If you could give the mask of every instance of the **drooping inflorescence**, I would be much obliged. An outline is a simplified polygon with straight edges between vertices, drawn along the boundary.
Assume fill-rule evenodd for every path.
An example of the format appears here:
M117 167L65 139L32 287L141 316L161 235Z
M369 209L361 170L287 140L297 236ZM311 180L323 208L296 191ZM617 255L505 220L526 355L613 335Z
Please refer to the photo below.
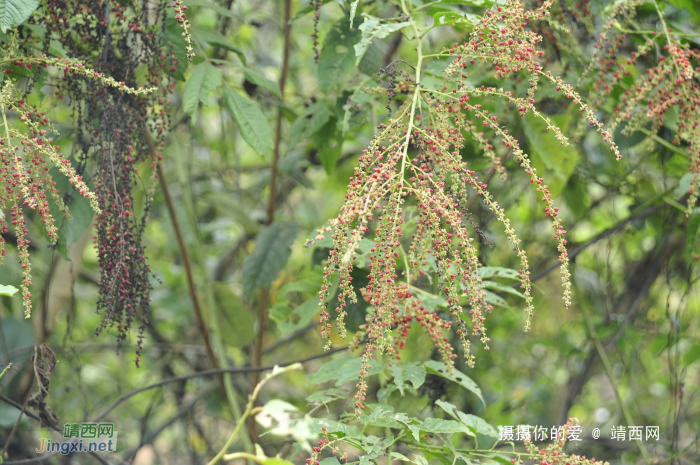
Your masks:
M176 51L163 37L169 5L166 1L150 2L90 2L83 4L62 0L48 1L48 24L60 32L60 43L71 59L91 67L100 75L108 76L124 88L146 87L148 92L126 93L97 81L84 81L79 74L67 73L59 83L58 97L72 105L77 128L75 140L81 170L85 170L89 159L93 159L96 166L94 182L101 212L96 218L94 242L98 252L100 282L97 311L105 314L96 334L114 326L118 331L118 349L123 345L134 321L140 321L135 363L139 363L150 309L151 271L141 239L157 182L157 165L161 159L169 126L169 97L174 86L171 75L179 69ZM193 56L186 8L177 0L173 6L176 10L176 20L184 30L185 42L181 55ZM134 188L145 185L146 200L138 211ZM84 21L75 22L66 20L79 14ZM141 176L151 177L145 183Z
M667 25L663 13L654 2L662 29L658 31L635 30L636 8L643 3L639 0L630 0L617 4L610 17L605 19L605 27L597 42L594 55L586 75L592 79L593 89L589 98L590 106L601 108L615 89L624 86L624 91L612 112L608 132L613 133L620 127L622 134L630 135L639 130L655 139L664 123L675 116L677 127L671 144L684 148L687 153L691 178L687 208L687 215L691 213L700 194L700 76L700 50L681 40L683 34L679 34ZM627 56L621 56L620 49L631 34L641 36L642 42ZM636 66L642 70L628 87L621 81L634 73Z
M187 58L190 63L195 56L192 45L193 41L190 30L191 26L185 12L188 8L187 6L183 5L181 0L176 0L172 5L175 11L175 18L179 24L183 31L182 34L186 42Z
M491 162L493 173L505 177L505 168L497 151L504 152L517 161L543 202L545 216L550 219L559 254L560 270L566 308L571 304L571 288L566 233L548 187L537 173L516 137L479 103L480 99L500 99L517 108L520 117L530 113L543 120L562 145L568 145L568 137L534 106L539 81L544 80L564 93L600 133L616 154L617 149L610 135L572 87L543 69L538 60L543 54L540 36L528 29L528 23L546 18L551 2L545 2L535 11L525 10L519 1L510 0L490 8L474 28L469 39L434 56L441 58L454 57L444 69L444 86L439 90L426 88L420 81L422 55L413 73L399 72L394 63L383 70L389 77L388 97L401 103L361 155L348 185L344 203L338 215L319 231L318 240L329 231L334 242L324 270L324 284L319 294L321 311L321 335L330 341L333 319L341 337L345 336L346 305L358 301L351 274L361 240L371 232L374 238L369 267L369 283L360 289L361 296L370 305L366 322L353 340L356 347L363 343L365 348L355 404L358 414L364 406L367 377L375 349L397 359L413 320L424 327L450 370L457 356L447 337L451 327L455 325L468 365L473 366L475 360L470 338L477 337L487 350L491 339L487 336L486 317L492 311L480 274L481 266L477 244L470 231L469 198L476 195L501 224L510 243L520 261L519 273L527 318L525 328L529 329L533 306L528 259L509 220L489 190L488 182L471 169L461 155L467 134L472 138ZM466 82L466 70L477 62L489 68L496 78L527 74L530 87L524 95L485 86L471 87ZM423 274L436 274L441 296L445 301L451 319L443 318L422 302L425 292L419 286ZM407 203L418 210L418 219L407 251L402 244L405 208ZM331 276L337 274L339 281L336 309L329 309ZM502 147L495 148L489 138L500 140ZM403 102L395 98L402 92L408 96ZM398 276L403 267L403 279Z
M2 155L2 196L0 204L9 207L15 232L23 277L21 286L26 319L30 317L32 305L29 287L32 282L26 222L22 208L26 207L35 210L45 227L47 236L54 245L58 241L59 229L49 207L49 199L69 218L70 212L64 203L63 194L55 186L55 182L49 173L50 165L56 166L61 174L65 176L81 196L88 198L95 213L101 213L98 196L88 188L82 177L53 142L53 136L58 135L45 113L41 112L19 96L12 79L14 69L42 69L54 66L65 75L74 75L83 81L92 81L98 85L111 87L123 94L147 95L152 89L135 89L84 66L81 62L71 59L48 57L44 55L16 57L13 47L18 44L15 35L7 48L3 52L3 64L2 71L8 75L0 92L0 102L3 130L0 135L0 151ZM19 113L19 125L24 128L12 126L7 118L7 111ZM3 258L5 254L4 239L0 238ZM3 233L8 228L3 225Z

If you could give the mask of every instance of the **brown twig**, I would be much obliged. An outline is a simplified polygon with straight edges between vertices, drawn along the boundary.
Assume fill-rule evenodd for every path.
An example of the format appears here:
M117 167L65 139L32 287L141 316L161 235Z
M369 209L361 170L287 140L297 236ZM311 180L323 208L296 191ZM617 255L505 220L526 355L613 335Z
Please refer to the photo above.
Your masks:
M12 440L16 432L23 415L25 414L27 405L32 393L33 389L33 384L35 375L33 369L31 372L29 386L26 393L24 402L21 407L19 415L10 433L0 454L0 457L7 458L7 451ZM37 417L41 423L41 419L37 416Z
M267 209L266 226L273 223L277 197L278 165L282 135L282 121L283 117L282 110L278 109L276 121L276 134L271 165L270 192ZM253 367L260 366L262 362L264 335L266 327L267 313L269 301L269 292L266 288L260 291L258 306L258 336L255 340L251 363ZM282 70L279 82L281 100L284 101L284 93L289 67L289 62L291 39L291 0L285 0L284 15L284 46ZM254 421L248 421L248 428L251 438L255 443L256 433L256 425ZM260 372L255 372L251 378L251 393L260 381Z
M161 165L159 164L157 168L160 185L162 190L180 251L187 278L189 294L192 301L196 321L206 347L207 353L214 367L218 368L220 366L211 342L208 329L205 322L197 293L192 265L188 251L180 228L175 209L169 190Z

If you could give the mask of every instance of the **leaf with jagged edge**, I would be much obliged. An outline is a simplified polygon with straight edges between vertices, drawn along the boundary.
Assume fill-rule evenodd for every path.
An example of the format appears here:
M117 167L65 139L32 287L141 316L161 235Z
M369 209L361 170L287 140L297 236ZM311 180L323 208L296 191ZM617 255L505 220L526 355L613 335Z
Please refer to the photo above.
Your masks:
M40 4L40 0L0 0L0 29L4 34L9 29L13 29L21 24L37 9Z
M294 223L285 224L281 223L274 223L263 230L256 239L255 250L245 259L242 272L242 282L244 294L249 299L256 290L269 287L278 276L291 254L291 248L298 230L298 225Z
M267 120L265 116L255 103L242 95L232 90L228 87L225 87L224 94L224 103L238 124L240 133L244 140L260 155L268 159L270 153L274 146L272 137Z
M197 65L188 79L183 92L182 103L182 108L191 118L191 124L194 125L198 117L200 103L207 105L209 104L208 96L210 92L221 85L222 81L222 75L220 70L209 63L204 62Z

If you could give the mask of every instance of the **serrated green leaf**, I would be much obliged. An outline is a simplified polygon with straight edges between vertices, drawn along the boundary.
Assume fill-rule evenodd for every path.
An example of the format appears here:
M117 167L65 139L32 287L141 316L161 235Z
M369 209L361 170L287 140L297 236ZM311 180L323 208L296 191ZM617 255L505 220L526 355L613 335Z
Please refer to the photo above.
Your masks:
M40 4L40 0L0 0L0 29L4 34L9 29L13 29L21 24L37 9Z
M439 433L452 434L462 432L462 433L471 434L471 433L467 427L461 423L453 420L447 420L435 418L428 418L422 422L420 428L421 430L432 433Z
M413 21L406 21L398 23L381 23L380 19L365 14L365 16L363 24L359 26L359 30L362 31L362 36L359 42L354 45L356 60L356 65L358 65L370 44L372 40L376 38L379 39L386 38L389 34L393 33L413 24Z
M360 437L360 432L359 428L353 425L349 425L333 420L322 418L315 418L307 417L307 421L312 433L319 434L323 433L322 428L326 427L326 432L336 436L341 435L346 438L353 437Z
M459 11L441 11L433 15L434 24L442 26L454 26L466 30L470 30L475 26L479 24L480 18L476 15Z
M485 402L480 389L474 381L466 375L458 370L453 369L453 373L449 373L446 368L444 363L439 361L431 361L423 362L427 372L429 373L438 375L457 383L477 396L485 406Z
M337 379L336 386L339 386L346 382L359 377L362 361L361 357L343 356L325 363L319 370L311 376L310 381L313 384L318 384ZM383 370L383 365L375 363L370 369L368 374L369 376L377 374Z
M249 299L256 290L269 287L279 274L291 253L291 247L299 227L296 223L283 224L279 223L274 223L263 230L256 239L255 250L245 260L242 272L242 282L244 294Z
M255 103L227 87L225 87L224 96L224 103L238 124L241 135L246 142L261 156L268 158L270 153L274 146L272 137L267 120L262 112Z
M183 93L183 101L182 105L183 109L192 119L192 125L195 125L198 115L200 102L205 105L209 105L208 96L210 92L221 85L222 81L222 76L220 70L209 63L204 62L196 66L186 83Z
M426 372L425 367L416 362L409 362L400 366L397 362L387 367L394 377L394 382L400 391L401 395L404 396L405 383L410 382L416 390L424 383Z
M498 435L495 428L483 419L477 416L465 413L460 411L452 404L438 399L435 404L442 408L442 409L454 418L464 424L474 432L491 437L498 437Z

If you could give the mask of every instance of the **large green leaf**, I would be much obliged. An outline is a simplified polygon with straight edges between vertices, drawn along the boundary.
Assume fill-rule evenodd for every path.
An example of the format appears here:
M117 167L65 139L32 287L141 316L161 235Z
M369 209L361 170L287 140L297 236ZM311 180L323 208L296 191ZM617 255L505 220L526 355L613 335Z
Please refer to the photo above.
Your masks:
M426 418L420 426L420 430L432 433L444 433L451 434L460 432L468 434L472 434L468 428L462 423L452 420L447 420L435 418Z
M359 377L362 360L360 357L347 356L343 356L325 363L319 370L311 376L310 381L313 384L319 384L336 379L336 388L346 382ZM369 376L380 373L383 369L383 365L379 363L374 363L368 372Z
M459 11L441 11L433 14L434 24L442 26L454 26L466 30L470 30L479 23L480 19L477 15Z
M38 8L40 1L38 0L0 0L0 29L4 34L8 29L12 29L18 26L22 23Z
M354 45L359 41L362 35L361 31L349 29L349 25L347 20L344 18L334 24L324 40L323 47L319 58L318 69L318 78L320 90L325 93L332 89L340 89L345 82L349 79L356 65L356 59L350 51Z
M328 122L332 115L331 111L326 102L320 101L307 108L305 112L297 118L290 128L291 140L288 147L288 151L294 148L297 144L313 135L317 132Z
M537 169L537 174L542 177L547 185L552 196L556 197L564 188L573 172L580 154L573 145L564 146L557 140L553 131L547 131L547 122L529 113L523 119L524 132L530 146L532 166ZM574 107L573 103L566 115L550 116L552 124L558 126L562 132L566 132L572 119L570 110Z
M267 158L273 148L273 141L267 120L261 110L250 100L225 86L224 97L224 101L226 106L239 125L239 129L242 137L258 154Z
M402 396L404 395L405 383L410 382L416 390L424 383L426 372L425 367L416 362L411 362L401 365L395 362L387 367L394 377L394 382L398 388Z
M200 102L205 105L209 105L208 96L210 92L221 85L222 81L222 75L220 70L209 63L205 62L196 66L186 83L183 93L183 101L182 105L184 112L191 116L193 126L198 116Z
M279 274L291 253L290 247L294 241L298 228L296 223L283 224L279 223L274 223L263 230L256 239L255 250L245 260L242 273L242 282L244 294L249 299L256 290L269 287Z
M453 404L438 399L435 403L455 419L461 422L471 429L473 432L492 437L498 437L498 435L495 428L480 417L459 411Z
M474 394L485 404L481 391L477 384L473 380L463 373L458 370L454 369L452 373L448 372L445 366L444 362L431 360L431 361L423 362L427 372L433 374L438 375L457 383Z

